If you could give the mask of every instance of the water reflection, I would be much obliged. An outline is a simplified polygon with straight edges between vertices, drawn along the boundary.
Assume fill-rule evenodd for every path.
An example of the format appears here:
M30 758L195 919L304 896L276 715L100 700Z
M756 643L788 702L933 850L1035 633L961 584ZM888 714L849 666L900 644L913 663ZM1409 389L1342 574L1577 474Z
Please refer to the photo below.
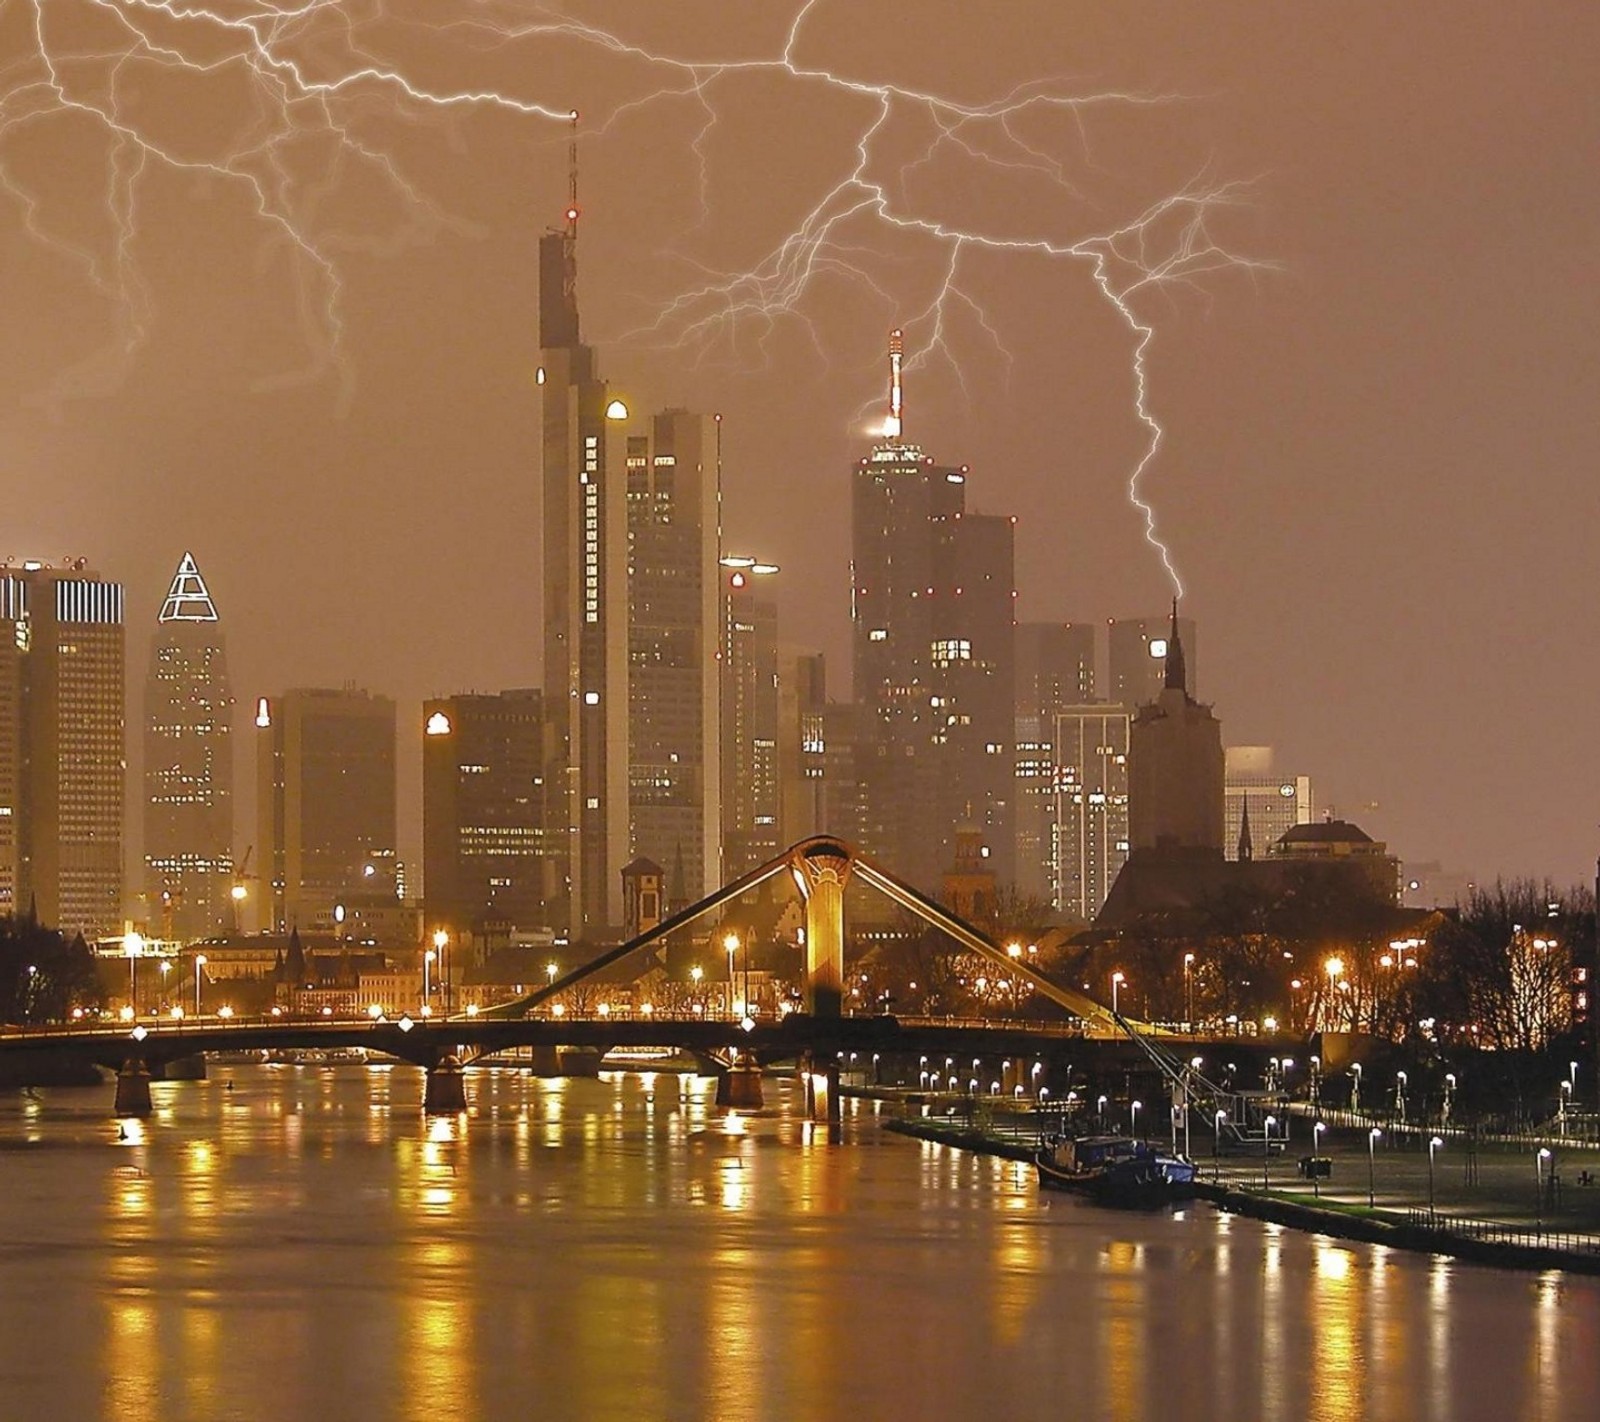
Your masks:
M510 1068L469 1072L469 1116L424 1120L420 1071L396 1069L229 1069L221 1082L164 1084L161 1114L144 1123L107 1123L104 1100L60 1092L0 1104L13 1230L0 1309L0 1376L7 1380L4 1415L175 1422L234 1414L271 1421L311 1416L462 1417L1156 1416L1175 1410L1188 1419L1590 1417L1600 1379L1600 1284L1586 1279L1509 1274L1312 1237L1197 1208L1181 1216L1109 1214L1067 1197L1040 1200L1026 1168L881 1134L871 1110L847 1112L843 1145L799 1119L792 1083L769 1081L763 1111L717 1109L711 1080L664 1074L550 1082ZM51 1347L41 1352L34 1324L47 1318Z

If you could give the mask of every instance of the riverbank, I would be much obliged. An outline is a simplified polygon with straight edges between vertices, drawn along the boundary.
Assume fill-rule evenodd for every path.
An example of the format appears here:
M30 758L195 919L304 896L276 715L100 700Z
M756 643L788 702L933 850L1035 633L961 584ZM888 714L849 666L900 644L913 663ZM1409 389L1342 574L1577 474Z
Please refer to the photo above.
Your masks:
M1459 1258L1496 1267L1539 1270L1558 1269L1600 1276L1600 1240L1555 1230L1500 1221L1468 1219L1446 1213L1412 1208L1400 1211L1285 1191L1242 1188L1235 1184L1217 1181L1197 1183L1197 1196L1225 1212L1337 1238ZM885 1130L958 1149L1021 1161L1032 1161L1032 1144L996 1135L975 1124L951 1118L897 1117L884 1122Z

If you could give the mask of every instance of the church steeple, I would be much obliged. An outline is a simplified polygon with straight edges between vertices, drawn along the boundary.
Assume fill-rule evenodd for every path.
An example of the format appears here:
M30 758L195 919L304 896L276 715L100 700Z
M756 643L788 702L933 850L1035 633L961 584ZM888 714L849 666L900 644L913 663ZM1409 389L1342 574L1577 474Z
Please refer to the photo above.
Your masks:
M1165 688L1188 692L1185 661L1179 632L1178 611L1178 600L1175 595L1172 602L1171 623L1165 665Z
M1247 863L1253 861L1253 844L1250 827L1248 808L1248 794L1242 797L1241 827L1237 851L1237 861Z

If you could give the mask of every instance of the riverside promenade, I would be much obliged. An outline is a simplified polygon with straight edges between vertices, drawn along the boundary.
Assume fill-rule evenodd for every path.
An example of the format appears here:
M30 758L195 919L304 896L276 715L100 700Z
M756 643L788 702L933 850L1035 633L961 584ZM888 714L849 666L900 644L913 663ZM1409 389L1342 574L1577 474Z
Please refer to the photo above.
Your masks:
M1600 1274L1600 1149L1554 1136L1538 1140L1470 1139L1454 1134L1433 1149L1430 1169L1429 1134L1383 1134L1372 1140L1369 1127L1340 1126L1318 1133L1317 1156L1328 1162L1328 1175L1308 1178L1300 1170L1300 1159L1311 1155L1312 1121L1297 1117L1282 1149L1212 1153L1213 1138L1191 1132L1191 1149L1202 1175L1201 1197L1226 1210L1330 1235L1455 1256L1506 1267L1561 1268ZM986 1107L982 1097L967 1109L945 1102L925 1116L917 1106L886 1124L890 1130L955 1147L1029 1161L1041 1128L1058 1129L1060 1117Z

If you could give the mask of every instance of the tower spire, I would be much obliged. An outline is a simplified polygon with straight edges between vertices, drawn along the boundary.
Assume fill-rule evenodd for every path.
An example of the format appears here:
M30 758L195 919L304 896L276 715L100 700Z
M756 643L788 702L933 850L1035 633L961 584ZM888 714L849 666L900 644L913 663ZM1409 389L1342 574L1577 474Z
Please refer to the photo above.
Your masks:
M175 621L214 622L219 620L214 603L190 551L185 551L175 574L158 620L162 624Z
M891 331L889 339L889 365L890 375L889 398L889 413L883 433L892 441L899 442L904 430L902 372L903 350L903 334L901 329L897 328Z
M1241 827L1237 850L1237 858L1239 862L1253 862L1253 845L1249 817L1249 798L1247 794L1242 797Z
M569 202L565 214L564 252L566 294L576 310L576 246L580 211L578 197L578 111L574 109L571 113L568 152L569 178Z
M1168 689L1176 689L1187 693L1187 679L1184 655L1179 631L1178 612L1178 597L1174 596L1172 602L1171 621L1167 649L1164 686Z

